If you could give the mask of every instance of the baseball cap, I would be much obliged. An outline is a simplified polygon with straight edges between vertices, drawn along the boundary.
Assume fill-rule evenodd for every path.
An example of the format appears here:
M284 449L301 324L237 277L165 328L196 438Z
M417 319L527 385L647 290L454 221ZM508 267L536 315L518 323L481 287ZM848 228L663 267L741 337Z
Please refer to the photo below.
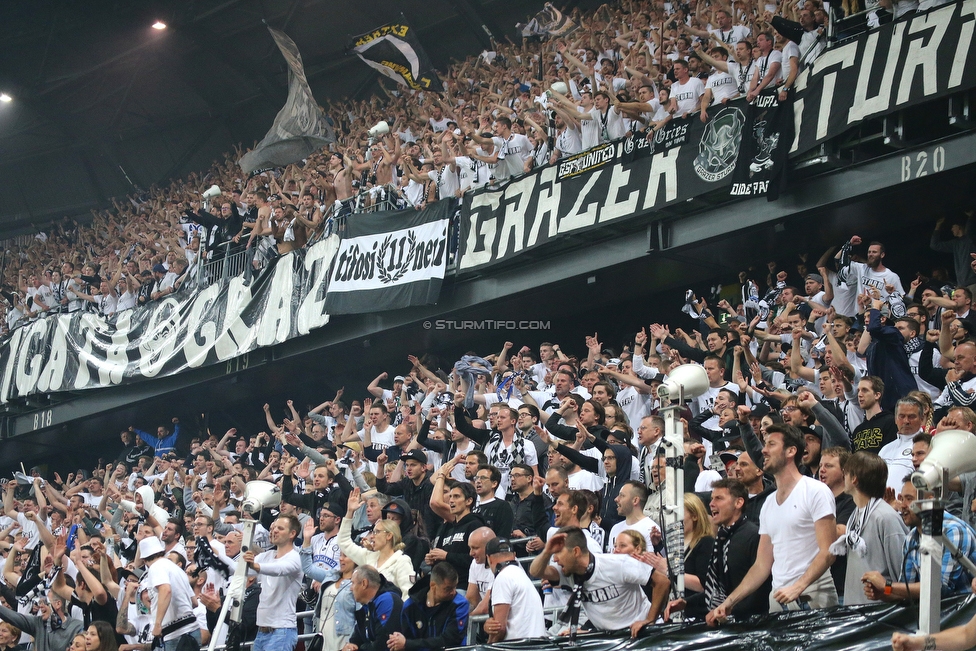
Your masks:
M401 375L398 375L394 377L394 382L400 381L398 382L403 382L405 381L405 377Z
M339 447L343 447L357 452L361 452L363 448L361 443L353 441L353 442L344 443Z
M161 264L157 264L153 266L152 271L155 273L161 273L165 274L167 271L165 267Z
M402 517L406 517L407 514L405 510L402 505L394 501L392 501L383 507L381 512L385 516L390 513L396 514Z
M720 453L721 460L725 466L736 461L742 452L738 450L727 450Z
M485 548L486 555L489 556L496 554L507 553L513 553L514 551L508 539L495 537L488 541Z
M823 432L818 430L818 429L806 426L802 426L798 428L803 434L810 434L822 440L823 438Z
M327 510L334 515L339 518L345 517L347 510L346 505L340 502L331 502L321 507Z
M412 450L409 452L400 456L400 458L404 463L409 460L413 460L425 465L426 465L427 461L427 457L425 453L420 450Z
M824 284L823 278L820 274L816 273L810 273L806 275L806 279L812 279L820 284Z

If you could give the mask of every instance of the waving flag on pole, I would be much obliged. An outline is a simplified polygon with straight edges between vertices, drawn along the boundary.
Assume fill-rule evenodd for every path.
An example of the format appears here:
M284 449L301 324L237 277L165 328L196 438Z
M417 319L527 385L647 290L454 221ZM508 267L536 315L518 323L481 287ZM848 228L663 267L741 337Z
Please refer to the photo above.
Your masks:
M525 25L517 25L521 28L523 37L541 36L550 37L559 37L567 35L577 29L578 25L570 18L564 14L550 3L546 3L543 9Z
M443 93L443 87L417 37L415 32L401 16L401 21L382 26L353 39L352 50L367 64L398 83L414 90L426 90Z
M277 115L271 129L257 146L242 157L238 163L242 170L247 173L262 169L285 166L303 159L328 144L336 141L334 133L323 112L317 104L308 86L300 53L295 43L285 33L268 27L271 34L288 64L288 96L285 105Z

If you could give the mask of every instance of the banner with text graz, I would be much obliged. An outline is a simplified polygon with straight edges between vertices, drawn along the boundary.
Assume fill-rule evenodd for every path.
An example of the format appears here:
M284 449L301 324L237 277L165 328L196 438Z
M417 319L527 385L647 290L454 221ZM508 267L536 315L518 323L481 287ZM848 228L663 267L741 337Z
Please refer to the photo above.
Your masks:
M744 122L745 100L734 100L713 113L705 125L698 119L679 120L680 124L669 127L661 142L632 137L603 145L561 160L518 179L500 189L483 191L465 196L461 219L460 273L486 267L505 261L565 234L596 228L615 220L631 218L729 185L738 153Z
M0 349L0 403L21 396L111 386L170 375L235 358L247 352L298 337L326 324L330 320L325 308L326 286L329 270L338 247L338 236L333 236L305 249L282 255L257 283L245 288L242 275L197 291L178 292L150 305L120 312L106 319L91 313L52 315L14 330Z
M827 50L798 77L795 107L796 134L791 153L803 152L865 120L953 93L976 87L976 42L973 37L976 24L976 0L964 0L915 16L910 19L888 24L850 41Z

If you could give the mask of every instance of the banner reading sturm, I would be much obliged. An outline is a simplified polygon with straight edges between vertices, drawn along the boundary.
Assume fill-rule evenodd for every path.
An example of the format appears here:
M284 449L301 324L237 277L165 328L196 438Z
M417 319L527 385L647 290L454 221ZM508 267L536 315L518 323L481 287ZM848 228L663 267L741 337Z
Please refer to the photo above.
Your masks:
M976 52L974 46L974 22L976 18L976 0L965 0L890 24L827 50L797 78L796 121L796 137L790 152L801 153L865 120L976 86Z
M485 190L465 196L461 224L461 254L458 269L463 272L498 264L568 233L599 227L611 221L632 218L713 190L729 186L738 153L744 122L744 100L735 100L715 112L706 124L697 119L682 120L662 136L662 143L630 138L603 145L559 161L518 179L498 190Z
M104 387L177 374L191 369L227 361L255 349L274 345L305 334L328 323L329 317L325 310L325 281L339 242L337 235L311 246L282 256L256 286L244 287L242 276L211 285L199 291L174 294L147 306L120 312L108 318L85 312L49 316L14 330L0 350L0 401L5 402L14 397Z
M435 303L445 274L448 254L447 245L449 221L456 209L456 201L441 200L420 211L412 209L362 214L348 220L345 233L332 266L325 309L332 314L367 313Z

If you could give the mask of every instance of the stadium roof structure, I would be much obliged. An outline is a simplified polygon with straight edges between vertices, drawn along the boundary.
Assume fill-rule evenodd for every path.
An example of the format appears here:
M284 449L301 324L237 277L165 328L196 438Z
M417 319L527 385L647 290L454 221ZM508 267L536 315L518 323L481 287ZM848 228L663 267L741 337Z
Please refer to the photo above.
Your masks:
M452 56L461 57L484 50L489 43L484 24L499 38L514 33L514 24L543 3L512 0L140 0L109 0L81 3L58 0L10 3L5 9L5 37L0 43L0 91L12 99L0 105L0 238L63 215L82 214L132 190L204 168L236 142L250 143L264 136L287 94L287 68L265 25L283 30L296 42L302 54L309 83L317 99L369 96L379 75L346 51L349 38L404 16L414 28L436 67L443 71ZM158 20L166 29L152 29Z

